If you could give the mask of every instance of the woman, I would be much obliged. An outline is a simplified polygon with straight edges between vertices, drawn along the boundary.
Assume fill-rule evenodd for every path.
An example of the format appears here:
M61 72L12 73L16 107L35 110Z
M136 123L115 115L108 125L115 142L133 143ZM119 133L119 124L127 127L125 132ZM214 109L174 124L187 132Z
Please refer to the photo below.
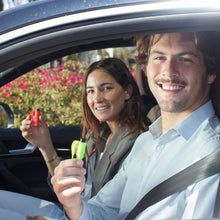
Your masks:
M133 77L124 63L120 60L116 58L108 58L91 64L86 73L83 88L82 105L83 109L82 122L82 137L86 139L87 145L87 154L85 160L85 165L87 169L86 187L83 193L84 198L88 199L97 193L107 181L111 179L118 170L126 156L130 151L135 140L140 133L146 130L148 121L144 114L142 106L141 99L137 85ZM50 136L48 128L42 117L40 117L39 126L35 127L31 125L30 116L28 116L22 123L21 129L23 137L31 143L38 147L44 158L48 167L50 174L53 175L55 167L61 162L53 146ZM50 206L48 211L43 211L35 206L35 208L20 214L27 215L43 215L48 217L56 215ZM13 206L13 211L17 210ZM64 160L68 162L72 160Z

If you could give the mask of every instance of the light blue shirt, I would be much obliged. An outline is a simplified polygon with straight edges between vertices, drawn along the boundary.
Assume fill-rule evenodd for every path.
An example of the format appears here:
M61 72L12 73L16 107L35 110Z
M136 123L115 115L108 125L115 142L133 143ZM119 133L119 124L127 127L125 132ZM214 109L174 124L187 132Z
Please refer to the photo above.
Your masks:
M118 173L110 182L106 184L98 194L87 202L83 202L84 208L80 220L95 219L111 220L124 219L127 215L143 196L158 184L205 156L215 151L220 148L220 133L219 120L215 115L211 101L209 101L175 126L162 135L161 128L161 120L160 118L151 125L148 132L141 134L137 139L131 152ZM183 191L170 196L143 211L136 219L140 220L177 219L185 219L208 218L212 217L215 200L220 176L217 174L188 187Z

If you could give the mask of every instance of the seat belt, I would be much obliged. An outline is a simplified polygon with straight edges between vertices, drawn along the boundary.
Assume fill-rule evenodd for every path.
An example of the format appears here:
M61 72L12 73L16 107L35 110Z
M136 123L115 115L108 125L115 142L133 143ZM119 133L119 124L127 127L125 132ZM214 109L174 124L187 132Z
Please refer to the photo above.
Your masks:
M220 150L217 151L208 155L176 174L167 179L155 187L144 196L131 211L124 220L130 220L134 219L137 215L152 205L177 192L180 192L185 189L189 186L202 180L215 174L220 173ZM220 186L218 189L213 217L220 218Z
M217 218L220 219L220 179L219 182L218 189L216 197L215 206L213 214L213 218Z

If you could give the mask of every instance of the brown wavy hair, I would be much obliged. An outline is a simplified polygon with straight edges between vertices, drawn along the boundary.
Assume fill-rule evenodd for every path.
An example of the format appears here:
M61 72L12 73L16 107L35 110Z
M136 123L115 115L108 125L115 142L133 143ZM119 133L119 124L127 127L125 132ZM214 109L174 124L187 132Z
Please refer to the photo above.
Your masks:
M117 58L108 58L93 63L89 66L86 72L83 86L82 103L82 119L81 123L82 127L82 137L85 138L87 133L95 140L95 144L94 151L98 152L98 145L101 135L102 131L108 126L106 122L100 123L91 111L87 102L87 97L86 86L89 74L98 69L102 69L109 74L121 85L123 89L126 89L128 85L132 86L133 90L132 94L129 100L126 100L123 108L120 113L118 121L118 124L125 123L129 126L129 131L127 135L134 132L138 130L141 132L148 130L149 121L146 117L144 111L142 100L139 91L138 87L134 78L127 67L124 62Z
M207 69L207 74L211 74L215 73L216 74L220 72L220 46L219 42L220 36L220 32L214 31L203 31L199 32L188 32L191 36L198 50L200 50L203 55L205 64ZM138 36L136 38L137 55L136 58L136 62L141 65L145 66L147 64L148 60L149 53L151 49L151 48L163 35L164 34L160 34L160 36L155 43L155 34L152 35Z

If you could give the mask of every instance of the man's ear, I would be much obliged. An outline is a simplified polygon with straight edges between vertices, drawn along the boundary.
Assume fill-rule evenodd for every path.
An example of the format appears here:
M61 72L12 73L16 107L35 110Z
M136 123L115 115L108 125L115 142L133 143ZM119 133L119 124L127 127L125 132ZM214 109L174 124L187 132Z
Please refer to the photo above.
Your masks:
M131 84L129 84L125 90L125 100L131 99L129 98L131 97L133 92L133 88Z
M210 74L208 74L208 84L213 84L216 78L216 74L214 73Z

